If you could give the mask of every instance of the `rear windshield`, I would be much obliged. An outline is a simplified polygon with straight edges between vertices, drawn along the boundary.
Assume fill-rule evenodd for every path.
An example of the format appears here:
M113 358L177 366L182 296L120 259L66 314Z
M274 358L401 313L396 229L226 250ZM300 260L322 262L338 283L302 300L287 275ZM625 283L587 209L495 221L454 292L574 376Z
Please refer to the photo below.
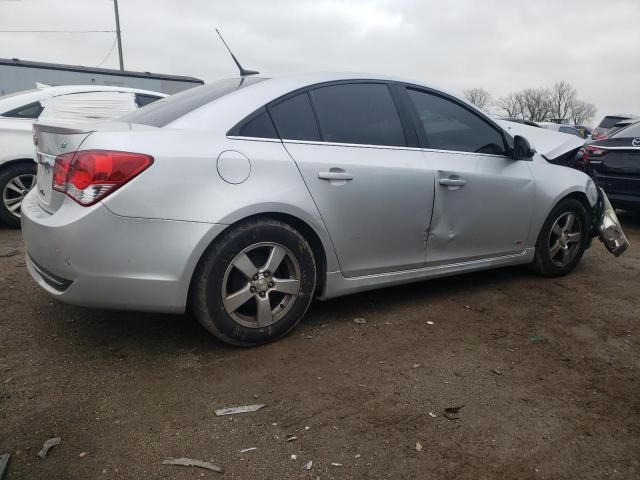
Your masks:
M121 117L120 120L131 123L142 124L158 127L162 127L206 104L223 96L245 87L259 82L266 79L259 77L240 78L227 79L192 88L152 103L138 110Z
M640 121L631 125L620 130L610 137L613 138L629 138L631 137L636 138L636 137L640 138Z
M606 116L601 122L599 125L600 128L612 128L615 124L619 122L620 121L625 120L629 117Z

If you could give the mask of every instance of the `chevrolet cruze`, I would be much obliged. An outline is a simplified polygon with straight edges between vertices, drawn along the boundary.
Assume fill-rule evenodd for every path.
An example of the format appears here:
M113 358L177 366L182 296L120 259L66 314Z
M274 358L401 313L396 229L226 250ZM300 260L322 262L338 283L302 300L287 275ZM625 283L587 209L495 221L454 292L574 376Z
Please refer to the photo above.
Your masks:
M153 103L114 122L74 127L37 123L34 132L38 162L37 186L23 200L22 220L29 272L40 286L62 301L86 306L181 313L189 306L204 327L219 339L237 345L256 345L284 336L301 320L313 298L325 299L375 288L508 265L527 264L544 277L571 273L596 233L616 255L628 245L605 196L584 173L547 162L580 149L573 137L513 123L495 121L462 100L426 85L380 76L324 73L233 78L198 87ZM531 133L531 144L521 133Z

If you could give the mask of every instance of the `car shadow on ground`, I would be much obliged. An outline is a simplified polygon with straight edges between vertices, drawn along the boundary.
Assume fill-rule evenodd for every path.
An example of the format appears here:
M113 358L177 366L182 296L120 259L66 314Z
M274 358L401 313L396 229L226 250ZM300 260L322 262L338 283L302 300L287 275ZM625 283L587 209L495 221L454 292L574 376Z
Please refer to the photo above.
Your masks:
M103 349L134 352L149 351L153 353L174 353L187 351L198 353L215 350L219 353L238 350L217 340L201 327L190 312L179 315L100 310L53 303L59 325L56 333L75 343L85 344L93 353ZM397 310L408 305L426 309L430 303L454 297L470 295L485 289L498 289L512 282L526 281L532 274L522 267L509 267L500 269L473 273L381 289L324 301L314 301L302 322L294 329L293 334L303 334L322 325L328 325L351 321L355 318L371 315L394 315Z

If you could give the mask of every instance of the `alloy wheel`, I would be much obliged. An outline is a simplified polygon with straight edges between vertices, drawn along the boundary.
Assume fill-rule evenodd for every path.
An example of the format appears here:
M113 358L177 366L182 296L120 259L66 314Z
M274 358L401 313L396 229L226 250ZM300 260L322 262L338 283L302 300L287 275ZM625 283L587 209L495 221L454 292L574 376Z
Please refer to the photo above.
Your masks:
M32 174L21 174L8 181L2 192L2 198L5 208L15 216L19 218L21 217L21 205L23 200L26 195L36 184L36 175Z
M265 328L277 322L293 307L300 290L300 267L297 259L287 248L277 243L269 242L262 242L250 246L241 251L226 268L222 284L222 298L225 311L234 321L248 328Z
M556 219L550 232L548 246L550 258L554 264L560 267L565 267L573 260L580 249L582 238L582 226L579 217L573 212L565 212Z

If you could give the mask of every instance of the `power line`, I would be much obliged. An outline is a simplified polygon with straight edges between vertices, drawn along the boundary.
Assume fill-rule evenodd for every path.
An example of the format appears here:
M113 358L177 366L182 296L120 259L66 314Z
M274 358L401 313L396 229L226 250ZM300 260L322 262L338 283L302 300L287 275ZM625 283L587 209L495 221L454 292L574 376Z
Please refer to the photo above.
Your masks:
M0 33L114 33L116 30L0 30Z
M114 40L108 52L101 62L98 64L96 68L98 68L102 66L110 56L113 51L115 46L117 42L117 38L114 38Z

